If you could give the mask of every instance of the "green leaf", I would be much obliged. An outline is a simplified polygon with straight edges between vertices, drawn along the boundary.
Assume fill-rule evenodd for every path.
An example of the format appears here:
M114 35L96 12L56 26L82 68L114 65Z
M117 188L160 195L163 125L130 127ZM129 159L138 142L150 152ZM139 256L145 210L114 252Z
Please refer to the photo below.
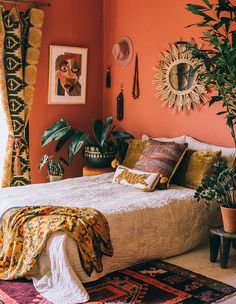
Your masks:
M66 165L69 166L69 163L62 157L60 157L59 160Z
M122 131L114 131L113 133L112 131L112 135L116 138L114 139L121 139L126 140L134 138L132 137L134 136L130 134L130 133Z
M56 141L62 138L71 128L71 126L63 119L61 119L51 127L46 130L43 135L41 139L41 145L44 146L54 140Z
M104 143L106 140L109 134L110 128L112 124L113 120L112 116L108 116L105 120L105 122L103 126L101 137L100 143L101 147L105 144Z
M209 102L209 106L210 106L217 102L222 101L222 98L219 96L212 96L210 101Z
M122 163L124 159L128 148L128 143L123 140L118 139L117 142L117 143L118 152L120 156L120 160Z
M215 6L208 1L210 0L201 0L211 9Z
M75 134L75 130L71 129L64 135L64 136L60 138L56 146L55 150L57 153L71 137Z
M44 167L42 166L46 165L49 159L49 156L45 154L45 155L42 156L39 163L38 167L38 171L39 171Z
M194 4L187 4L187 9L191 11L195 11L208 10L206 7L200 5Z
M225 26L226 32L228 33L231 22L231 19L226 17L222 17L221 20L221 21Z
M96 139L98 144L100 144L102 135L103 123L101 120L94 120L93 123L93 132L94 136Z
M227 113L227 111L223 111L216 113L216 115L222 115Z
M89 138L89 134L85 132L86 133L75 133L73 137L73 139L69 146L69 149L68 154L70 160L72 160L73 156L78 152L87 141Z

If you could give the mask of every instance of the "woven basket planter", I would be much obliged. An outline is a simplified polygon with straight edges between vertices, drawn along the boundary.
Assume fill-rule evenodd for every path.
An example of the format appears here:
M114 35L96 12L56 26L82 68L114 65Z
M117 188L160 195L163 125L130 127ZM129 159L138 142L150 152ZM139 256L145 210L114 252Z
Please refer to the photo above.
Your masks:
M61 175L57 176L51 175L49 175L49 180L50 182L54 182L59 181L63 179L63 176Z

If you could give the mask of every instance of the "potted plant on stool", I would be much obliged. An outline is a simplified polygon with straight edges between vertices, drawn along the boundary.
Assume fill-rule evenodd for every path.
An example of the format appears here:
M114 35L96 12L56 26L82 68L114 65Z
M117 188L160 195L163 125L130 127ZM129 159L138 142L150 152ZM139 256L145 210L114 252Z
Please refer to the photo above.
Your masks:
M94 120L92 125L93 137L86 132L74 129L70 126L68 122L63 119L61 119L48 129L44 133L41 140L41 145L44 146L53 141L57 141L56 152L60 150L63 145L70 141L68 148L68 156L71 161L73 156L78 153L83 146L85 146L84 153L85 159L90 166L100 168L110 167L112 161L115 157L118 151L121 162L124 158L128 145L126 141L134 137L130 134L122 131L115 131L115 127L112 125L113 121L112 117L108 116L104 122L101 120Z
M41 157L40 162L38 167L38 171L40 171L45 165L47 166L47 170L48 176L50 182L58 181L63 179L64 170L63 163L67 165L69 164L62 158L56 159L58 160L52 160L53 156L49 156L45 154Z
M195 193L195 197L198 201L202 199L208 203L210 201L214 201L220 204L223 222L225 232L236 233L236 168L229 167L226 161L224 162L218 162L213 165L213 169L212 174L204 178L200 186Z

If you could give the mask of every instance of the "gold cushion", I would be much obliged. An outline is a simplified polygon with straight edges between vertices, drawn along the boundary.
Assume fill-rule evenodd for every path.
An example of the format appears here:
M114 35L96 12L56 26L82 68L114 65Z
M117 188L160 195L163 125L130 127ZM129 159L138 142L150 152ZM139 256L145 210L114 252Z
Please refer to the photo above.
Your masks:
M219 161L221 155L221 151L201 151L187 150L176 172L173 177L172 182L176 184L194 189L198 188L200 186L202 179L210 173L213 165L215 162Z
M130 141L128 149L124 160L122 164L124 166L132 169L135 165L142 153L147 143L148 142L140 139L132 139L134 140Z

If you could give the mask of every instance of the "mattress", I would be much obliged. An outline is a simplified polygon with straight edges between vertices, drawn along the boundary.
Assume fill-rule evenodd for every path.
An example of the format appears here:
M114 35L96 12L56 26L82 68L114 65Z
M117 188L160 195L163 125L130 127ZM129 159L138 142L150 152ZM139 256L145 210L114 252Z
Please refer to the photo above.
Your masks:
M93 272L89 278L82 268L75 242L68 236L63 233L57 233L50 238L45 249L40 258L37 266L31 275L34 279L35 288L49 300L56 304L65 303L69 304L86 302L89 296L81 283L95 280L108 273L143 261L160 258L161 259L183 253L197 246L208 234L208 230L217 215L217 206L213 205L210 209L205 206L204 202L198 202L193 198L194 190L187 188L171 185L170 189L151 192L143 192L138 189L122 185L112 183L113 173L95 176L74 178L52 183L30 185L23 187L0 189L0 216L9 208L30 205L51 205L81 207L92 207L97 209L105 215L109 223L112 243L114 248L114 257L103 257L103 273Z

